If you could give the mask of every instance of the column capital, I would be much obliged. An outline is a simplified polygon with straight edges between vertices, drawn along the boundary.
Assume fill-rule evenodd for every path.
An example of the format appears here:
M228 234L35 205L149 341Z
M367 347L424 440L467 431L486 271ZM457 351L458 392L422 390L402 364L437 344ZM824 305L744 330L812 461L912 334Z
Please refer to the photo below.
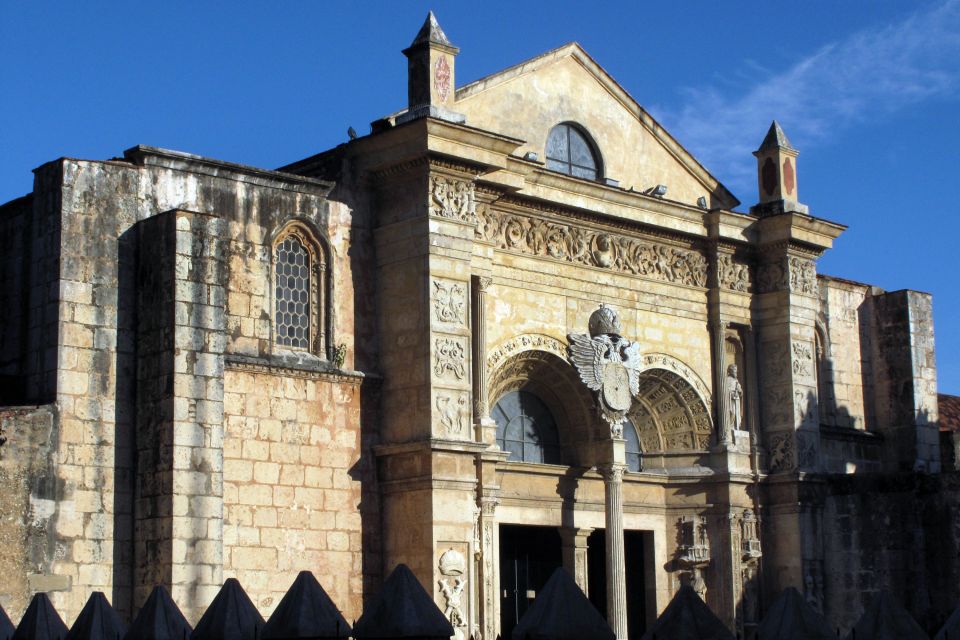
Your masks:
M606 482L611 482L618 483L622 482L623 474L627 467L625 464L617 462L609 462L597 465L597 470L603 477Z
M478 275L474 275L473 278L476 283L478 293L483 294L488 292L493 283L493 278L489 276Z

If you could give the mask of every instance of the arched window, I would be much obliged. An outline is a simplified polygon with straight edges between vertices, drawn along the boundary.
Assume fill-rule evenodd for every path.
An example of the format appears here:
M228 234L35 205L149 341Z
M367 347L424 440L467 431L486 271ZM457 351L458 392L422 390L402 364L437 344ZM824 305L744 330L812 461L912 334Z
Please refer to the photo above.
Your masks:
M327 296L327 283L326 256L320 244L306 226L300 223L292 223L280 233L274 243L273 258L274 288L274 319L273 328L274 342L281 347L310 352L326 358L327 320L329 315L325 308Z
M626 441L625 446L627 469L630 471L637 472L642 471L641 448L638 431L632 421L628 419L625 424L623 434Z
M560 464L560 447L556 422L548 408L537 396L525 391L512 391L501 397L494 407L491 413L497 425L497 442L502 450L509 452L509 459L516 461L556 464Z
M572 176L594 180L598 180L602 175L598 152L584 131L575 125L564 123L556 126L549 133L546 148L546 168Z

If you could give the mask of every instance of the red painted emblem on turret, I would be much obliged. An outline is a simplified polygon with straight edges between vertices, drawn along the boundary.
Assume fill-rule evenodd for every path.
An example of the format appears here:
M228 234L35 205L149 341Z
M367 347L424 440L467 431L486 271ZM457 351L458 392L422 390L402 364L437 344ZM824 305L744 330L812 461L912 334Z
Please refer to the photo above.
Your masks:
M784 184L787 195L792 195L795 187L795 173L790 158L785 158L783 164L783 172Z
M434 80L437 96L440 102L446 102L450 90L451 78L451 74L449 66L444 57L440 57L437 62L435 68L435 76Z

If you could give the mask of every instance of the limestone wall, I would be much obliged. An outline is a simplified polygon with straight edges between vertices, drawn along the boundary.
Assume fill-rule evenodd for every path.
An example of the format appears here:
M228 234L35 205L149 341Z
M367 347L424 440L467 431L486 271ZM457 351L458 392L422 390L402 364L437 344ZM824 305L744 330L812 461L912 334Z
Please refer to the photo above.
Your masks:
M865 605L881 588L890 591L931 635L937 631L956 606L960 596L960 523L956 515L956 505L960 499L960 475L954 473L939 475L902 473L898 474L832 477L823 510L824 578L822 596L825 615L832 625L846 633L862 613Z
M371 530L379 529L377 523L361 521L362 484L372 481L368 468L361 463L360 388L358 380L334 381L228 369L225 379L224 502L224 576L237 578L265 617L274 609L300 570L311 570L349 621L359 616L362 608L364 565L363 523Z

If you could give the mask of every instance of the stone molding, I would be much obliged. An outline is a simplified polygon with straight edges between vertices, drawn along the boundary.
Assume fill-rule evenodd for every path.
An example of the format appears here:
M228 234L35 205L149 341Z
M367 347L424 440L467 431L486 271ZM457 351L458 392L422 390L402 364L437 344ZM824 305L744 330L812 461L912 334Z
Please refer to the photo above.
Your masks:
M556 338L542 334L521 334L505 341L488 353L487 360L487 370L491 373L497 370L500 365L512 356L525 351L534 350L544 351L557 356L566 361L567 355L567 347L566 343Z
M488 206L477 209L478 224L476 234L479 240L493 243L497 249L581 265L605 269L671 283L702 288L707 286L708 262L703 252L643 240L620 233L613 233L574 225L548 221L537 217L496 211Z
M291 377L347 384L356 386L380 379L378 376L355 371L324 369L318 368L307 364L297 365L262 359L228 354L225 358L225 369L235 371L267 374L277 376Z

